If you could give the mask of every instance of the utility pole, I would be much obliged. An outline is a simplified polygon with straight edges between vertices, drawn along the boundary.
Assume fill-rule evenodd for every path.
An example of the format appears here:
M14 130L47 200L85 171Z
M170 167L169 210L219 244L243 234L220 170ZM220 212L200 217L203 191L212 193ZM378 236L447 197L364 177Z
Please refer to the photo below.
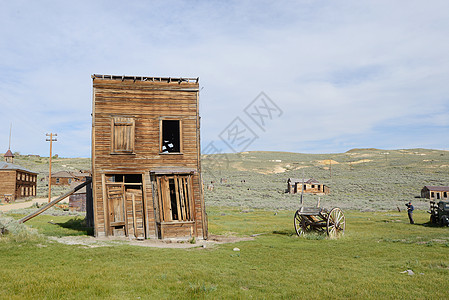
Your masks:
M49 189L48 194L48 201L50 204L51 200L51 174L52 156L52 142L58 140L55 138L54 137L58 135L53 133L48 134L47 132L46 136L50 138L45 138L47 139L45 140L50 142L50 147L49 166L49 170L48 185Z

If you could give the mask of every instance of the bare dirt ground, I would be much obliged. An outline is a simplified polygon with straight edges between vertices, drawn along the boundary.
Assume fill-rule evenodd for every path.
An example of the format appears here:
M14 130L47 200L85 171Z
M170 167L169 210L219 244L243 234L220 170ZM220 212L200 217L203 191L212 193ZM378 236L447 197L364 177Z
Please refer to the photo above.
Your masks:
M24 202L18 202L7 204L2 204L0 207L0 212L6 212L11 210L27 208L34 204L36 202L40 204L46 203L48 202L48 198L35 198L31 200ZM57 197L53 198L56 199L56 198Z
M145 247L164 248L176 248L180 249L197 248L209 248L218 244L231 243L254 240L254 237L230 237L226 236L210 235L208 240L195 240L192 244L189 240L183 239L168 239L164 240L152 239L139 240L126 238L121 238L113 237L115 238L101 237L97 238L90 236L76 236L54 237L49 237L50 240L68 245L76 245L83 246L86 248L90 248L114 246L121 245L128 245Z

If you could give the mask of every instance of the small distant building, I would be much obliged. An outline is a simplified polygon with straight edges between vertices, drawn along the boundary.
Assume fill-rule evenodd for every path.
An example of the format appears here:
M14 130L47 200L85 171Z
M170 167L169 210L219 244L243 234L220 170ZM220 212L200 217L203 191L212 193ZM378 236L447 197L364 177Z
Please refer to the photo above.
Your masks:
M9 149L4 156L5 161L0 163L0 200L9 202L20 198L32 196L36 196L37 188L37 177L38 173L28 170L18 165L13 163L15 157Z
M86 178L91 176L90 172L85 171L81 172L75 172L77 173L66 171L60 171L53 174L52 173L51 180L51 184L57 186L69 186L74 182L82 182L86 181Z
M421 191L421 196L422 198L426 198L432 200L449 200L449 186L424 186L424 187Z
M58 186L70 186L70 184L76 180L75 176L69 172L67 171L58 171L60 172L53 173L51 176L51 185Z
M288 178L287 183L287 189L288 193L294 194L299 193L303 190L304 193L307 193L319 195L326 195L330 193L330 188L327 186L323 184L312 178L313 179L304 180L304 184L302 179L292 178ZM303 187L300 186L303 184Z
M91 185L88 185L77 191L69 197L69 207L70 211L74 211L81 212L92 211L87 209L87 205L89 205L88 201L92 202L92 194ZM77 181L71 183L70 188L73 189L82 183ZM92 203L89 204L92 205Z

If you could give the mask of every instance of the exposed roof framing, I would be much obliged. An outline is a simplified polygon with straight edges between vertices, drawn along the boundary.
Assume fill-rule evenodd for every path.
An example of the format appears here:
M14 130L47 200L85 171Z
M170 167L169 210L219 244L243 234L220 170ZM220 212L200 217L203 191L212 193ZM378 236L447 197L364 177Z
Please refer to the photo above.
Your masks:
M141 81L162 82L173 83L171 82L176 83L176 82L180 84L184 82L187 83L198 83L199 81L199 77L195 78L185 78L179 77L181 78L169 77L157 77L137 76L115 75L106 75L94 74L91 76L93 80L98 79L117 80L126 81L124 80Z

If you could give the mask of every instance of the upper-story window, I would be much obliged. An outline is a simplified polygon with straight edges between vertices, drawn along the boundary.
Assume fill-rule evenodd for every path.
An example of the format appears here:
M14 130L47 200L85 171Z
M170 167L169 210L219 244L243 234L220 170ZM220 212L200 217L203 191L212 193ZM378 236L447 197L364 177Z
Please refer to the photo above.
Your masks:
M181 120L176 120L167 119L165 120L161 120L161 130L160 153L181 153L182 149L181 126Z
M126 117L114 117L112 121L112 153L119 154L130 154L134 152L135 138L135 123L134 118Z

